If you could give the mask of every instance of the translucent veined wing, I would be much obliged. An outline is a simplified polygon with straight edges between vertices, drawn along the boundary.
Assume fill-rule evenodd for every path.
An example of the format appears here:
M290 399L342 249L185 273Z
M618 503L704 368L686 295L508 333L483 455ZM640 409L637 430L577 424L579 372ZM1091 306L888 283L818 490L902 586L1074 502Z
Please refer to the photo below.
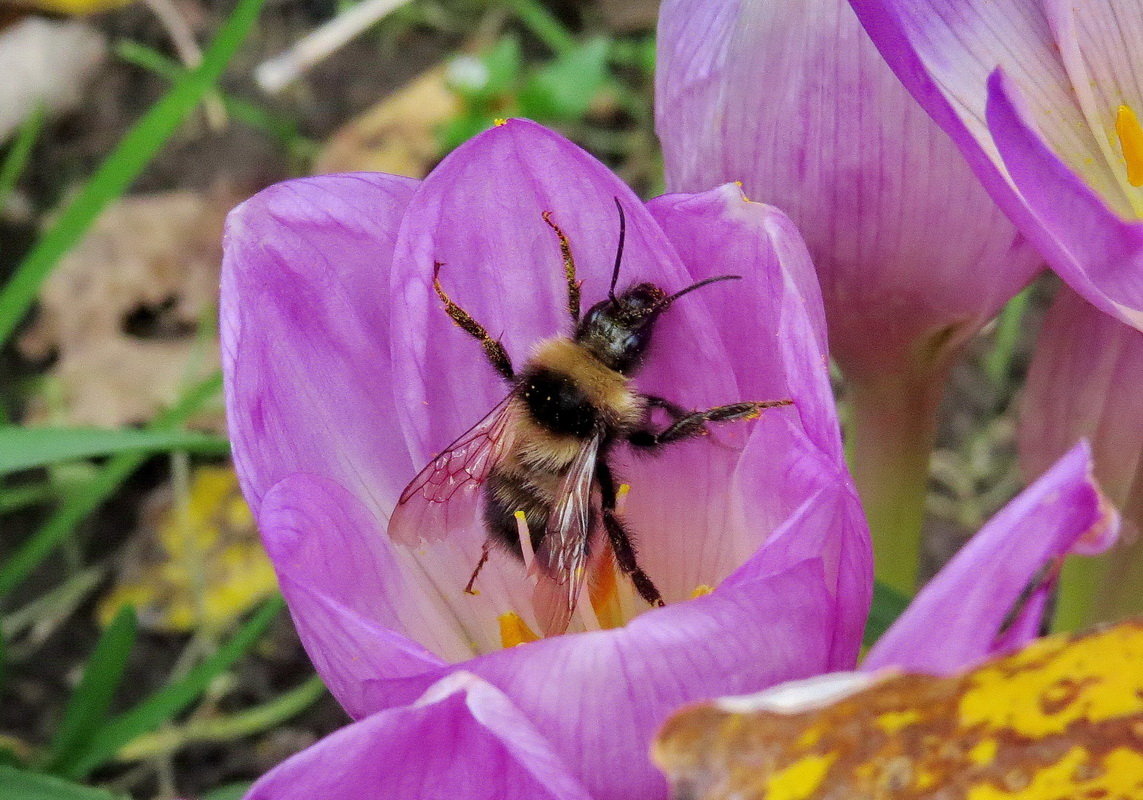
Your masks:
M544 537L536 554L534 568L537 575L537 583L533 596L534 605L544 636L564 633L574 612L585 577L588 541L599 518L593 511L592 502L597 460L602 437L597 434L587 441L569 467L560 484Z
M388 533L396 542L413 547L424 541L440 541L456 531L465 529L477 520L481 487L496 464L511 448L516 428L513 422L513 407L510 394L492 409L487 415L430 461L402 492L388 525Z

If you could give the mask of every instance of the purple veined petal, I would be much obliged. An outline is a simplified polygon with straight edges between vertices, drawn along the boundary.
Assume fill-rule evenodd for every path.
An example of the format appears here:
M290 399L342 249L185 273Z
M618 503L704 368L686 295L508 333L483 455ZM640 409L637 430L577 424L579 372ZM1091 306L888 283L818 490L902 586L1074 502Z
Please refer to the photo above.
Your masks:
M1023 100L1006 74L999 70L989 78L988 122L1004 163L1031 219L1026 227L1036 226L1027 232L1061 277L1093 304L1135 328L1143 330L1143 222L1126 222L1109 209L1095 191L1050 151L1038 134L1030 128L1023 115Z
M220 319L226 397L235 463L247 500L257 509L265 492L277 481L295 472L318 473L352 489L379 519L386 518L413 463L399 441L389 356L390 339L388 274L400 219L417 181L374 173L310 178L274 185L232 210L225 234Z
M657 130L663 142L668 188L695 192L731 180L743 181L747 195L782 209L801 229L821 280L833 355L851 378L884 374L915 358L918 342L952 327L964 339L992 316L1039 268L1041 261L994 205L945 135L914 102L882 60L847 5L839 0L800 0L792 3L668 0L660 11ZM969 290L963 278L968 272L978 277Z
M828 668L832 599L824 584L821 560L806 560L781 572L747 580L691 601L648 612L619 629L553 638L482 656L463 666L501 689L547 737L553 748L597 800L633 798L665 799L667 786L646 755L653 734L671 712L683 703L734 693L755 691L783 680L810 676ZM377 707L388 706L391 692L405 692L404 684L380 680L372 683Z
M828 483L849 487L850 480L843 463L837 418L829 382L823 313L814 270L797 231L786 217L771 207L746 200L738 186L732 184L696 195L667 195L651 201L649 207L697 281L733 270L744 278L734 284L734 301L722 304L711 333L722 336L744 400L791 398L796 406L766 412L761 420L742 430L750 435L736 452L700 440L689 451L710 463L726 461L733 472L730 523L708 516L704 522L718 526L722 534L695 547L692 525L661 523L679 538L661 552L671 560L652 574L683 572L688 576L676 588L690 592L697 583L715 584L748 558L793 510ZM642 518L654 518L657 509L638 507L641 498L633 492L628 506ZM667 521L690 511L680 503L658 513ZM658 482L669 485L673 474L663 472ZM725 427L718 427L714 437L723 439ZM677 559L679 551L694 554L686 559ZM685 478L696 473L690 468L680 474ZM648 504L662 503L652 496Z
M460 797L464 800L591 800L591 796L572 775L533 724L498 690L470 674L456 673L436 684L417 703L384 711L341 729L279 765L256 782L246 796L247 800L431 800Z
M1036 591L1014 621L1008 635L1002 635L1003 624L1029 583L1068 551L1093 553L1111 544L1118 526L1118 515L1102 497L1091 474L1090 446L1082 442L1065 455L1056 465L998 513L981 530L917 596L906 611L872 649L860 668L867 671L892 666L906 670L942 674L954 673L1004 648L1018 647L1037 633L1045 595Z
M1058 294L1043 323L1027 379L1019 418L1018 441L1021 465L1026 476L1039 476L1080 437L1091 441L1096 476L1109 499L1122 508L1134 492L1143 491L1143 393L1137 390L1143 371L1143 332L1133 329L1102 313L1065 287Z

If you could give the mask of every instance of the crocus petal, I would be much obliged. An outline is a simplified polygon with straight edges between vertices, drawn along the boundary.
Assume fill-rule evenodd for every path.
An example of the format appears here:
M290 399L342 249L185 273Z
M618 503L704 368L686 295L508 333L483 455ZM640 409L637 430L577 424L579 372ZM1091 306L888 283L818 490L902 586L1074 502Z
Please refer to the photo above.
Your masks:
M570 773L531 722L497 689L469 674L457 673L441 681L415 704L384 711L344 728L281 764L256 782L245 797L250 800L422 800L429 798L462 798L466 800L590 800L590 795Z
M324 475L366 498L373 512L385 519L413 466L405 449L397 446L396 412L387 357L390 333L388 273L400 218L417 182L376 173L305 178L270 187L230 212L225 237L220 316L224 376L234 458L246 498L256 509L267 489L295 471Z
M838 628L848 624L827 577L821 542L856 533L837 525L856 509L856 501L844 491L824 492L809 499L774 535L775 548L762 550L711 595L642 615L622 629L560 637L501 651L453 667L381 624L404 612L378 604L373 580L389 580L383 558L371 557L381 565L365 569L376 532L368 516L345 491L308 476L295 476L274 487L263 504L262 525L300 634L319 672L355 718L410 702L433 683L458 668L472 671L499 687L539 727L596 798L661 795L660 780L645 760L646 747L655 728L672 709L689 700L757 690L776 682L854 665L852 653L843 661L833 645Z
M795 397L797 416L780 417L788 424L754 427L737 463L735 487L743 502L741 522L719 538L723 547L729 547L738 531L743 539L733 564L741 563L791 510L819 492L837 493L837 502L821 503L821 510L839 516L805 525L794 546L781 545L785 566L816 555L826 565L827 583L838 600L835 659L841 666L852 664L868 607L872 572L867 526L845 465L827 367L828 359L820 297L809 254L791 221L776 208L746 200L736 184L694 195L669 195L652 200L649 207L697 281L713 276L730 264L745 277L736 287L736 302L724 306L714 329L723 335L744 396L753 399L780 396ZM742 331L766 331L765 339L743 337ZM772 557L779 550L778 542L769 542Z
M1033 477L1041 474L1078 439L1087 438L1092 444L1096 476L1109 499L1122 508L1133 495L1143 491L1143 392L1139 392L1139 380L1143 373L1143 334L1098 311L1077 295L1065 289L1060 292L1043 322L1028 375L1019 420L1019 453L1024 474Z
M1081 24L1076 25L1072 2L1013 0L995 3L987 0L850 0L869 34L904 85L953 140L993 198L1066 281L1091 302L1136 327L1143 327L1143 270L1138 227L1121 219L1136 217L1143 201L1137 190L1124 184L1122 156L1107 140L1116 133L1104 126L1113 109L1097 109L1097 93L1111 91L1111 85L1090 86L1092 80L1120 70L1113 59L1131 59L1122 50L1138 49L1128 38L1117 48L1100 48L1099 36L1118 35L1119 28L1095 31L1101 23L1085 16L1099 4L1084 5ZM1117 2L1099 11L1101 21L1123 10ZM1139 92L1134 88L1118 100L1126 103ZM997 68L1011 85L1002 87Z
M929 336L952 345L967 338L1036 272L1041 262L992 203L947 138L915 104L879 56L848 6L839 0L800 0L781 4L751 0L667 0L660 13L657 130L663 142L668 188L694 192L728 180L742 180L748 195L781 208L802 230L821 279L833 354L851 379L899 369L926 349ZM970 290L963 279L969 272L976 277Z
M696 600L645 613L621 629L558 637L483 656L463 666L503 690L546 736L558 753L597 800L666 797L665 785L646 757L653 733L671 711L684 703L728 693L750 692L789 678L810 676L827 669L833 624L830 614L832 599L825 588L820 560L807 560L783 572L741 582ZM388 705L392 691L405 692L404 682L377 681L371 684L377 705Z
M848 483L828 375L823 313L815 275L803 242L789 219L771 207L747 201L735 184L696 195L669 195L655 199L648 205L696 282L733 271L743 278L732 285L735 299L722 304L705 336L720 339L729 357L741 400L796 399L796 406L766 412L759 422L717 427L713 440L695 442L669 463L640 462L640 480L663 488L700 474L721 474L724 494L719 507L694 503L685 487L676 493L632 493L626 508L648 528L661 530L666 545L649 553L645 566L685 597L700 583L714 585L747 559L791 512L826 481ZM749 512L735 516L734 499L741 475L761 466L761 473L784 476L761 492L747 491ZM664 353L675 353L693 331L666 329L657 343ZM720 530L720 536L695 538L695 530ZM660 362L651 361L645 373L654 382ZM692 557L678 559L678 552L688 552ZM725 446L733 441L741 450ZM681 458L689 462L680 470Z
M960 670L999 650L1019 646L1033 637L1038 630L1046 591L1037 592L1017 616L1010 631L1001 637L1002 627L1029 583L1040 575L1042 570L1070 551L1093 552L1112 543L1118 523L1118 516L1102 497L1091 475L1090 447L1082 442L1065 455L1052 469L992 518L940 573L917 596L906 611L875 646L861 666L867 671L892 666L912 671L946 674ZM941 631L939 644L933 644L933 631Z
M1057 273L1090 302L1136 328L1143 329L1143 223L1125 221L1110 211L1092 187L1060 160L1026 121L1021 100L1011 79L999 69L989 80L988 121L1005 166L1037 228L1034 240L1051 262Z

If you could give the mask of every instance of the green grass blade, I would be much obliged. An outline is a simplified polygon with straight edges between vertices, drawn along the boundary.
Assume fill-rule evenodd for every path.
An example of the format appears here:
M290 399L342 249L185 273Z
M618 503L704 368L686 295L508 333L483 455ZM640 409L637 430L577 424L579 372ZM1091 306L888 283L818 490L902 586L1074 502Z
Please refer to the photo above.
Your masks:
M43 106L38 106L19 128L17 135L0 166L0 206L2 206L16 185L26 166L34 144L42 129L45 116Z
M82 786L51 776L26 771L6 766L0 766L0 797L4 800L117 800L116 796L105 790Z
M179 78L171 88L126 134L115 149L102 163L88 182L19 265L11 280L0 292L0 346L6 342L35 299L41 284L58 262L79 240L102 209L125 191L221 76L227 64L251 30L265 0L239 0L236 7L204 54L202 63Z
M88 748L92 740L100 736L99 729L107 718L111 703L122 680L127 661L136 640L137 624L134 609L128 605L120 611L98 640L89 658L82 678L69 699L60 724L56 730L42 765L43 770L50 772L61 772L63 767L75 759L76 754Z
M0 476L57 462L83 459L126 452L152 453L161 451L180 450L201 454L224 455L229 451L229 445L226 439L197 432L181 430L155 430L75 428L24 428L17 426L0 426Z
M78 779L112 758L119 749L138 735L154 729L166 722L185 709L205 691L213 679L225 671L253 646L284 607L282 598L278 596L263 604L235 635L215 653L180 679L158 691L131 709L110 719L102 728L87 750L83 752L62 771L67 777Z
M148 457L144 453L124 453L112 457L86 485L75 489L58 509L0 568L0 595L5 594L21 583L74 529L85 518L115 491ZM179 403L159 416L148 426L148 430L171 429L183 423L218 394L221 387L221 375L216 375L197 385L183 395Z
M909 598L887 585L877 581L874 585L872 603L862 643L867 647L872 646L889 628L904 611L910 603Z

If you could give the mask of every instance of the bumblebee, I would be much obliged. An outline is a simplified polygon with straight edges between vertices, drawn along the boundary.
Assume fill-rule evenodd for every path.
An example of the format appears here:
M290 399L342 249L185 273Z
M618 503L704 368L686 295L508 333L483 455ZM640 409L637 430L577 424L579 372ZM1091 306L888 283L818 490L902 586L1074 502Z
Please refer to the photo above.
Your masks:
M764 409L792 404L791 400L736 403L690 412L666 398L640 393L631 379L645 359L657 319L684 295L716 282L740 279L736 274L711 277L670 294L652 283L638 283L616 294L625 240L625 214L618 198L619 237L607 298L595 304L580 318L580 290L569 239L547 210L541 216L558 240L567 284L568 308L575 333L538 342L528 362L517 372L502 344L448 296L440 281L441 262L434 264L433 287L452 321L480 342L488 361L511 387L507 396L476 425L433 459L404 490L389 523L390 537L413 546L427 530L439 538L472 520L472 509L463 510L465 500L479 499L488 541L466 589L469 593L494 544L528 563L537 578L534 603L545 636L565 632L578 601L590 554L606 540L616 563L648 605L663 606L662 594L639 565L633 535L617 511L617 483L608 458L618 442L646 453L706 433L706 423L755 418ZM652 423L655 408L671 419L665 428Z

